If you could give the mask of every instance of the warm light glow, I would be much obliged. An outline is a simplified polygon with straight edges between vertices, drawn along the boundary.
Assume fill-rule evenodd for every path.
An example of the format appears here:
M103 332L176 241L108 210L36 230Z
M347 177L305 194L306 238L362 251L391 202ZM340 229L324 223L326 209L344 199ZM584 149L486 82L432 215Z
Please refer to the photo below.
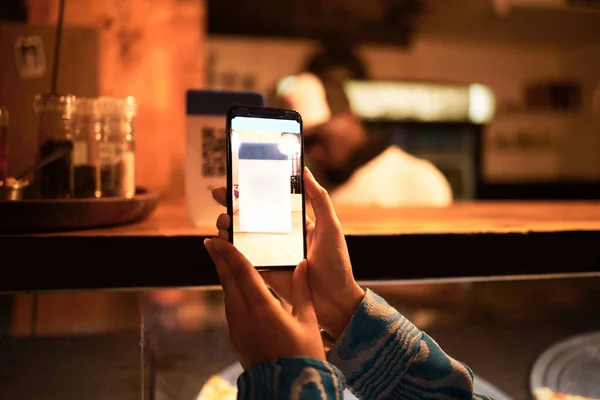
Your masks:
M469 101L469 91L468 86L419 83L393 82L373 82L353 81L346 84L346 91L353 110L362 118L369 120L412 120L428 122L441 121L459 121L468 119Z
M278 148L281 153L290 156L294 154L300 154L300 144L299 140L297 136L293 134L284 134L281 138L278 143Z
M132 119L136 116L137 110L137 102L135 98L131 96L129 96L124 99L125 113L125 114L128 119Z
M469 117L472 123L488 123L492 118L495 111L495 100L493 94L489 88L480 84L471 84L469 88Z
M365 120L408 120L428 122L445 121L467 121L479 124L490 123L495 111L495 100L493 92L487 86L480 84L469 84L471 85L383 81L351 81L346 84L346 92L353 111L361 118ZM286 93L293 84L294 76L288 76L279 81L277 90L279 94Z

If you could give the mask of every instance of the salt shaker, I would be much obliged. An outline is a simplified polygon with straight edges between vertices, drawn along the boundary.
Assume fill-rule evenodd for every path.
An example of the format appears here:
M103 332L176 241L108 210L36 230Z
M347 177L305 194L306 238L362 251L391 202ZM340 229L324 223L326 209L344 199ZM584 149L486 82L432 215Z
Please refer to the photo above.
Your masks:
M134 137L134 123L137 105L134 97L121 98L103 97L98 100L102 123L101 134L99 144L99 153L100 175L102 196L132 198L135 194L135 160Z
M84 198L101 197L102 193L101 188L99 154L99 142L101 138L101 116L99 108L98 100L94 98L77 98L75 105L75 111L73 117L73 155L74 177L74 187L75 197Z
M39 148L39 157L43 158L56 151L60 148L72 148L72 117L76 96L68 95L40 94L34 98L34 109L37 115ZM68 151L61 157L40 169L38 175L39 184L42 198L72 198L74 193L73 151Z

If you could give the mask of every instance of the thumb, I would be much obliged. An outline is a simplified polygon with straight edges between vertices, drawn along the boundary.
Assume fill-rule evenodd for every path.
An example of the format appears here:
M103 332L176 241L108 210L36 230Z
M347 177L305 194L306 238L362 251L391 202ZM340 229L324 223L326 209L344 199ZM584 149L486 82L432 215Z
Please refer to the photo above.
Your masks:
M305 193L309 200L314 212L317 221L322 221L326 220L332 222L337 222L337 216L330 198L327 192L316 180L308 168L305 167L304 172L304 187Z
M291 303L293 307L292 313L301 323L312 324L317 324L317 320L314 308L312 293L309 283L308 276L308 265L306 260L303 260L296 268L293 274L292 281Z
M225 187L222 187L218 186L211 189L211 193L214 200L222 206L227 208L227 191Z

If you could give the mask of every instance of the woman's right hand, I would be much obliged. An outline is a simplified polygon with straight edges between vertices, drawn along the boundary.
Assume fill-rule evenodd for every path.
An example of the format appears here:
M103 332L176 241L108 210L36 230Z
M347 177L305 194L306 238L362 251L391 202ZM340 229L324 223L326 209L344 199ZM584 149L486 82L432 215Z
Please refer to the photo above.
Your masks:
M318 184L309 170L305 167L304 174L304 188L306 196L312 206L315 217L314 223L307 218L308 277L313 296L313 300L318 321L321 327L335 339L339 337L365 295L364 291L354 280L348 251L344 235L340 223L328 194L326 190ZM291 295L291 271L269 271L261 274L273 291L290 303ZM226 214L222 214L217 221L220 237L227 240L230 217ZM226 206L226 192L225 188L220 187L213 189L213 198L222 205Z
M232 244L219 238L205 239L204 244L215 264L225 295L225 307L231 341L238 359L245 370L254 366L293 357L308 357L325 361L325 354L319 331L308 280L307 262L303 260L293 273L292 314L288 313L271 294L267 286L254 267Z

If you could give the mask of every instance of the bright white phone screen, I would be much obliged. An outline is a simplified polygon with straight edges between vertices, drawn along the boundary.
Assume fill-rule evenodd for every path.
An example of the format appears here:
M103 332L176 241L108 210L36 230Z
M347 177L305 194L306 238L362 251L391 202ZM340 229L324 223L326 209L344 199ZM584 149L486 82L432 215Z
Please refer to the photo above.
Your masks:
M296 120L236 116L231 121L231 127L233 219L233 243L249 260L255 267L288 267L297 265L304 257L304 205L302 191L302 167L301 124Z

